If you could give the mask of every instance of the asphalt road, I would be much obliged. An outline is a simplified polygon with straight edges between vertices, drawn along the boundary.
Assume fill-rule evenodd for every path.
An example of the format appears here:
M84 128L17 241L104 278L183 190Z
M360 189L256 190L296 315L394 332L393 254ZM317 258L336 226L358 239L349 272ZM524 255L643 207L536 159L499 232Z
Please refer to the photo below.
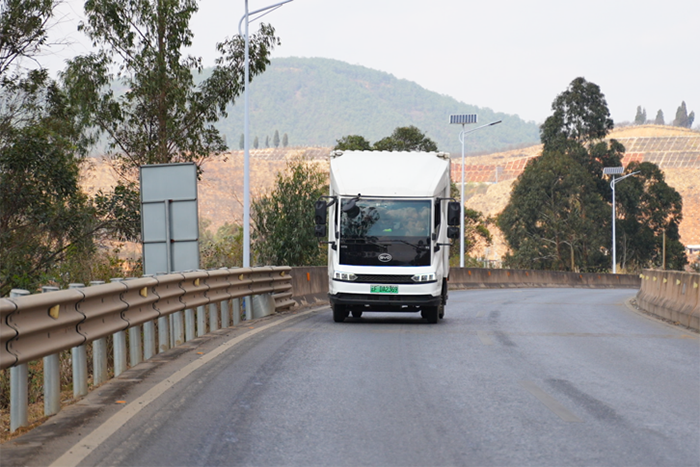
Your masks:
M133 388L119 392L102 391L104 407L62 429L54 429L55 439L33 440L36 455L22 458L27 465L49 464L65 451L62 462L84 465L155 466L235 465L424 466L454 465L505 466L700 466L700 342L697 334L656 321L629 309L624 302L635 295L635 290L543 289L451 291L444 321L429 326L418 314L377 313L335 324L327 307L277 324L274 319L219 336L184 351L156 371L130 371ZM112 399L118 397L125 401L117 406ZM210 362L199 365L208 354Z

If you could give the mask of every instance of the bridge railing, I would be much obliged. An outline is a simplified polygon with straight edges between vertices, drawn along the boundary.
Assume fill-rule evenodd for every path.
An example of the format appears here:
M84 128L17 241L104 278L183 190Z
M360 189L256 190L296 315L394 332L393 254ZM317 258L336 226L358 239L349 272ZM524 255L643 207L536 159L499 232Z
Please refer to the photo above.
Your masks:
M127 369L127 340L125 331L129 331L128 351L132 366L156 354L156 340L159 353L202 334L207 330L206 308L209 308L209 332L238 323L241 307L240 298L252 297L252 303L246 314L250 317L257 317L293 307L290 266L205 270L130 279L116 279L109 283L85 287L76 283L69 289L31 295L26 291L14 290L10 298L0 298L0 368L11 370L11 432L27 424L27 363L44 358L44 386L45 414L50 415L59 411L60 379L58 375L58 353L71 349L72 357L74 396L87 394L87 367L85 345L93 343L94 383L98 384L106 380L106 336L113 336L114 377Z

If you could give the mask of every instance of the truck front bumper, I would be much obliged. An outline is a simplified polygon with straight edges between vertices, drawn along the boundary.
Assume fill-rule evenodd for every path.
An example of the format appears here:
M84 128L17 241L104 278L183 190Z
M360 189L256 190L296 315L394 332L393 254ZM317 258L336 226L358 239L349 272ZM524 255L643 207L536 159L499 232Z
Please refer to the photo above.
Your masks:
M371 294L359 294L340 293L336 294L329 294L329 299L332 306L339 305L366 307L372 310L378 310L395 311L404 307L409 308L419 308L427 306L439 306L442 300L441 296L423 295L393 295Z

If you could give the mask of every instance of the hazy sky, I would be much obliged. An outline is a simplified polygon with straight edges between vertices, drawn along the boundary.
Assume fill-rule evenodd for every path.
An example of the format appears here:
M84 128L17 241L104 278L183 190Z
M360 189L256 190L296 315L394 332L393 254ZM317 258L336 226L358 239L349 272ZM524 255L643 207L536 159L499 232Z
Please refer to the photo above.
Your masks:
M550 114L552 101L574 78L581 76L599 85L606 97L613 118L616 122L633 121L638 104L646 109L648 118L653 120L659 109L663 110L666 122L670 123L682 101L700 117L700 0L591 0L574 2L566 0L510 0L471 2L464 0L295 0L266 16L262 21L273 24L282 41L272 57L325 57L380 70L464 102L519 116L540 123ZM191 23L195 38L192 54L203 58L205 66L212 66L216 56L215 43L237 33L239 20L244 14L244 0L203 0ZM69 0L62 8L63 20L52 36L73 40L73 45L42 59L50 69L61 68L63 58L86 51L85 40L74 30L83 1ZM250 11L274 4L279 0L249 0ZM251 25L251 32L257 29L257 22Z

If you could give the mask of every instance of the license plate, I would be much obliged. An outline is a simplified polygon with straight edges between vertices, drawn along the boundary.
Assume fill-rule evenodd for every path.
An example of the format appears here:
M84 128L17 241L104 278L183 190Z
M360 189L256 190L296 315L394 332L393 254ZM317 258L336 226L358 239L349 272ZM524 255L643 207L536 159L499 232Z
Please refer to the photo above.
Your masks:
M371 285L370 292L373 293L396 294L398 294L398 286L388 285Z

